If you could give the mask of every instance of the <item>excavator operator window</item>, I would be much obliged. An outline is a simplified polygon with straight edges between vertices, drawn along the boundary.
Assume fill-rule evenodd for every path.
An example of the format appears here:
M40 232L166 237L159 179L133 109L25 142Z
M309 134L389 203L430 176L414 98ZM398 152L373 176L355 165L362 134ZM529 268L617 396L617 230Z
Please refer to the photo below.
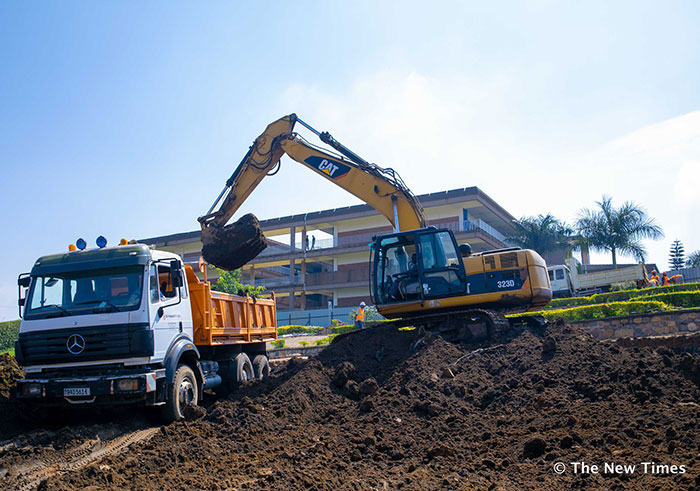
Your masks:
M438 297L460 293L466 289L466 282L461 270L457 249L450 233L445 231L421 234L419 239L422 268L422 282L423 294L427 297Z
M378 303L389 303L414 299L420 296L416 259L416 248L413 235L408 236L391 237L382 241L377 251L375 282L375 289Z

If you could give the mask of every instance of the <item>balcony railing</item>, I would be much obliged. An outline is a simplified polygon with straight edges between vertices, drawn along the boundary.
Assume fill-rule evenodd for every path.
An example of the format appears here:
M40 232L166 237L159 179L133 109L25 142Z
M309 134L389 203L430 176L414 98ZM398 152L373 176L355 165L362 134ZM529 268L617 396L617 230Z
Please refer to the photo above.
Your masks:
M356 283L365 283L369 281L369 272L366 267L361 269L343 270L318 273L313 273L304 275L298 274L293 277L283 276L273 278L255 279L255 286L263 286L269 289L280 288L303 285L305 280L307 287L318 287L328 285L334 285Z

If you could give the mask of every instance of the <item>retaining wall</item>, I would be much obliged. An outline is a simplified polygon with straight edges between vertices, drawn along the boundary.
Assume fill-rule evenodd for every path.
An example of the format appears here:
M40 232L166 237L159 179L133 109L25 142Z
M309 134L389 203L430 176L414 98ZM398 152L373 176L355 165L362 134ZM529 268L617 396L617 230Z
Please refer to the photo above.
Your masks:
M571 324L589 331L597 339L610 339L665 335L679 333L692 333L700 331L700 309L690 309L681 311L658 312L651 314L636 314L622 317L607 318L573 322Z

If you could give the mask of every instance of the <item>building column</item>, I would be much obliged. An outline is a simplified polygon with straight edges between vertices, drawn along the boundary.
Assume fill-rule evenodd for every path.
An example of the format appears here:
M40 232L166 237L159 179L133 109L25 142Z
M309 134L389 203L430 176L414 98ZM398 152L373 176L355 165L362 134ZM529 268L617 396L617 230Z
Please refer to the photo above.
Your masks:
M250 277L249 279L250 285L254 287L255 285L255 268L254 264L251 264L250 273Z
M294 287L295 277L295 252L296 248L295 241L295 237L296 231L295 226L290 226L290 244L289 267L290 297L289 306L290 310L294 309L294 295L295 291Z
M307 231L306 224L304 224L301 234L301 246L304 252L303 253L301 263L301 273L302 289L300 299L300 308L305 311L306 308L306 293L305 289L306 285L305 279L306 271L306 249Z

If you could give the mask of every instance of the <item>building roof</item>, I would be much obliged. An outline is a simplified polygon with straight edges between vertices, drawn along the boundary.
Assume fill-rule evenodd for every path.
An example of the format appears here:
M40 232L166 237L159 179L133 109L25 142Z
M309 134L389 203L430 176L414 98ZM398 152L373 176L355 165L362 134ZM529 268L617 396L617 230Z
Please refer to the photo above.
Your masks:
M264 231L305 224L311 225L324 222L354 218L379 213L367 204L361 204L331 209L262 220L259 224ZM516 219L476 186L431 193L416 196L424 208L463 201L470 199L476 200L482 203L494 213L508 223ZM192 231L142 239L138 242L162 246L176 243L189 242L199 240L202 231Z

